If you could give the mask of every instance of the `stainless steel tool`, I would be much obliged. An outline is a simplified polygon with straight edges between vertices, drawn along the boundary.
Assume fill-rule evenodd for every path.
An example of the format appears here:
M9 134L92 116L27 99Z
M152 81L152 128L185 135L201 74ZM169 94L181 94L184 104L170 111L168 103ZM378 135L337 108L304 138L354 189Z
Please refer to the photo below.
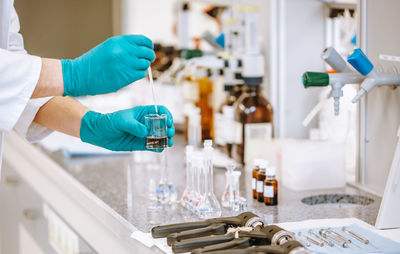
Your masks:
M341 239L349 243L350 245L351 241L349 238L348 238L342 235L330 228L327 229Z
M342 227L342 231L349 234L359 241L365 244L369 244L369 240L361 236L350 230L346 229L346 227Z
M348 242L345 241L338 237L334 234L329 231L330 230L324 229L320 229L319 232L320 235L325 238L329 239L333 241L340 246L344 248L348 248L349 247Z
M331 247L334 247L334 244L330 241L322 237L316 233L314 232L310 229L308 232L308 233L318 239L326 244Z

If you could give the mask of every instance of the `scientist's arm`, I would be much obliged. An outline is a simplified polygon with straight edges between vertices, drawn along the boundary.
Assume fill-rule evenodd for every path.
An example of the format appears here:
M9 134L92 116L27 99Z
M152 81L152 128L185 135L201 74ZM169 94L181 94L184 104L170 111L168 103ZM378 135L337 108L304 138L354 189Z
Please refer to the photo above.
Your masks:
M63 95L74 96L103 94L117 91L121 88L141 79L147 75L147 70L151 63L155 58L152 41L146 37L141 35L125 35L113 37L100 44L81 56L72 60L70 59L61 59L63 60L42 58L42 68L39 81L32 95L32 98Z
M106 114L91 111L87 108L75 100L69 97L59 97L53 98L41 107L34 120L38 124L79 138L84 142L99 146L114 151L123 151L146 150L145 143L145 138L147 135L147 130L144 124L145 122L144 116L148 114L154 114L155 110L154 106L138 106L133 108ZM171 113L163 106L158 106L158 113L167 115L167 134L169 138L168 143L171 147L173 143L172 138L175 132Z

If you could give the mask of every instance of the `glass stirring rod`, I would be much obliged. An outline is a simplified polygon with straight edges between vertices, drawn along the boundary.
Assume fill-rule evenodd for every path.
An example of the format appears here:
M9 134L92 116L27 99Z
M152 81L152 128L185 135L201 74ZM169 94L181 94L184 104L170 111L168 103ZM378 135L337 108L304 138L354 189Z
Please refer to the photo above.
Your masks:
M148 69L148 73L150 84L152 91L153 100L155 108L155 110L156 114L158 114L157 103L155 91L155 88L152 74L151 65Z

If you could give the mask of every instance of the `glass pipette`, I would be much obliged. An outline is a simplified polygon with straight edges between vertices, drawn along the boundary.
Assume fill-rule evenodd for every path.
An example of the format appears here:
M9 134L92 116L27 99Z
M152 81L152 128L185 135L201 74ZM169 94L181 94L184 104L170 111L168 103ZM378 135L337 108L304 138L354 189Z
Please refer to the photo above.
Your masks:
M154 85L152 73L151 66L148 68L148 72L149 80L152 91L153 100L155 108L155 113L158 114L157 105L157 103L155 91L155 87Z

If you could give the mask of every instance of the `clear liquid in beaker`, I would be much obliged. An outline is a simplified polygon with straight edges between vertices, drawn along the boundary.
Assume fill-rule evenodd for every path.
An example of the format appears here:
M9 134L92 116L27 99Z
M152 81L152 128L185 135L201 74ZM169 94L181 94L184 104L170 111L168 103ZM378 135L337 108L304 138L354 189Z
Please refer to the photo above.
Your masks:
M164 137L146 137L146 148L149 149L156 149L167 148L168 146L168 137L166 136L162 136Z

